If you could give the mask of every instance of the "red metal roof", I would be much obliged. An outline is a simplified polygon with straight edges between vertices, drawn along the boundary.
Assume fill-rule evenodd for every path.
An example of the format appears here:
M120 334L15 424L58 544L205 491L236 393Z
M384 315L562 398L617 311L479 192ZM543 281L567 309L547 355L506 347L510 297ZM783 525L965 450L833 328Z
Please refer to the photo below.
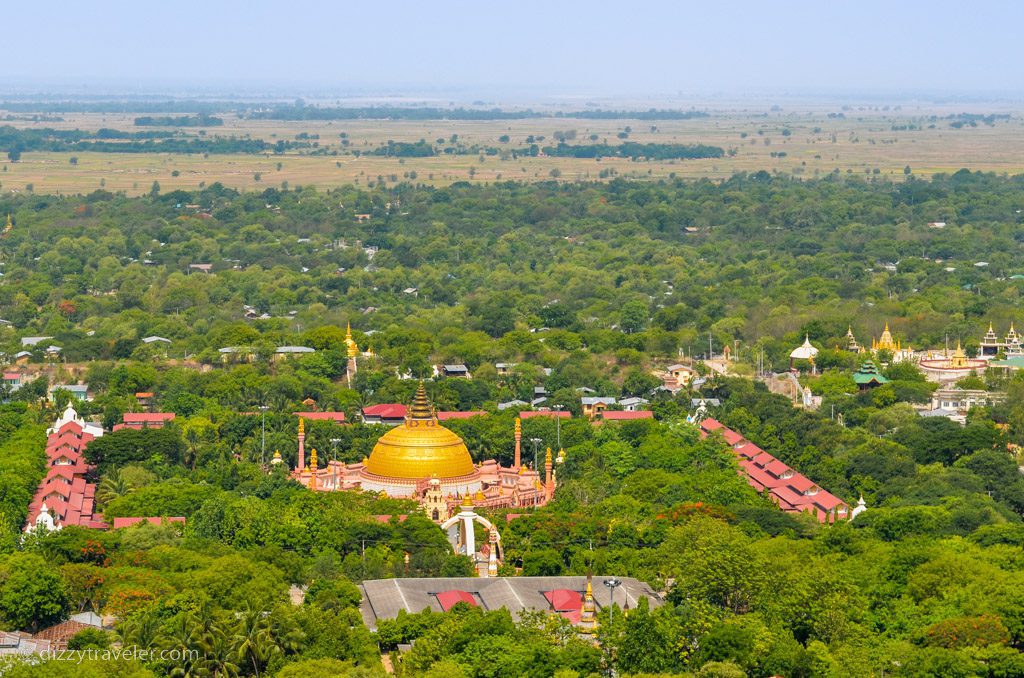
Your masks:
M704 420L700 423L700 428L705 431L709 433L724 427L724 425L714 419L709 417Z
M407 409L405 405L401 404L389 403L391 404L379 404L366 407L362 410L364 416L370 416L379 417L383 419L400 419L405 417Z
M747 459L752 459L764 452L761 448L754 444L749 442L746 442L735 447L734 452L738 455Z
M313 420L330 420L339 423L345 422L345 412L295 412L294 415L304 419Z
M583 604L583 597L581 593L577 591L564 589L555 589L557 590L546 591L542 593L551 605L553 610L561 612L562 611L580 610Z
M723 427L722 432L723 436L727 443L731 445L735 445L740 442L745 441L744 437L740 434L728 428Z
M781 478L786 472L792 469L778 459L773 459L772 461L764 465L763 468L777 478Z
M451 419L464 419L476 416L483 416L488 413L484 411L467 411L463 412L459 411L440 411L436 413L439 421L443 421Z
M614 421L628 420L653 419L653 411L614 411L604 410L598 413L598 417L603 420Z
M451 590L442 592L436 594L439 603L445 612L449 611L453 606L459 602L464 602L472 606L477 607L478 605L473 595L467 592L460 590Z
M176 416L175 413L131 413L127 412L123 414L123 420L125 424L143 423L164 422L174 420Z
M524 419L541 416L558 417L567 419L572 417L571 412L563 410L559 411L551 410L541 410L539 411L523 411L518 414L519 418Z

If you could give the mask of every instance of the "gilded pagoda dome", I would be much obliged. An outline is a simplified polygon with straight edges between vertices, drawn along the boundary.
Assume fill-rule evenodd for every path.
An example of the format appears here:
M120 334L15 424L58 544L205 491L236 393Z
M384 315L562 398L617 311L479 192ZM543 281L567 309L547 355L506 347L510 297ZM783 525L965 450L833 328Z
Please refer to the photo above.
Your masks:
M377 476L406 479L449 478L470 475L476 470L466 445L460 437L450 430L440 425L428 401L425 389L421 382L403 424L394 428L379 439L366 464L366 471Z

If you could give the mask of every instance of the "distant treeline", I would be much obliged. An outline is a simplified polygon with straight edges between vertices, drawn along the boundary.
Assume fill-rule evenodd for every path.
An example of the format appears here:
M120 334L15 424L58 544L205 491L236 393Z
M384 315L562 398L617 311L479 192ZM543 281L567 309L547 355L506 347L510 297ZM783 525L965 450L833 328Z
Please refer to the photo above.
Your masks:
M400 142L388 141L387 145L378 148L370 152L374 155L393 157L430 157L437 154L433 146L423 140L414 143L408 142Z
M365 107L325 107L294 104L278 105L268 108L266 103L221 101L128 99L87 101L72 100L50 101L12 101L0 102L0 109L14 113L102 113L189 114L182 117L145 116L136 120L136 125L197 126L212 126L222 124L212 114L230 111L255 119L299 121L304 120L357 120L364 119L397 120L508 120L540 118L658 120L681 120L710 117L707 112L691 110L656 109L640 110L611 110L549 111L460 108L373 106ZM200 122L192 117L211 121Z
M183 100L147 100L130 99L128 100L109 100L87 101L72 100L52 101L12 101L0 102L0 109L12 112L45 113L170 113L209 114L242 108L253 108L256 104L241 104L236 102Z
M626 142L619 145L599 144L577 145L562 143L556 146L543 147L543 151L547 156L582 158L622 157L634 159L666 160L675 159L717 158L725 156L722 147L703 145L666 144ZM524 156L538 156L541 149L535 144L523 149L506 149L476 146L466 147L446 147L440 150L424 140L416 142L400 142L390 141L385 145L372 150L368 154L391 157L431 157L442 153L449 155L497 155L503 152L511 152L513 157Z
M721 147L697 144L696 145L625 142L618 145L600 144L572 145L563 143L543 148L544 153L549 156L581 158L624 157L635 159L643 158L653 160L712 158L722 158L725 152Z
M180 138L174 132L151 130L131 133L103 128L94 133L77 130L59 130L48 128L22 130L9 126L1 126L0 131L0 152L48 151L57 152L80 151L134 153L145 153L152 152L198 154L203 153L223 154L236 153L282 153L288 150L312 148L312 143L280 140L275 143L254 139L234 137Z
M622 119L645 120L684 120L711 117L707 112L689 110L689 111L665 109L652 109L645 111L611 110L589 110L573 112L558 112L552 117L559 117L585 119Z
M432 107L339 107L284 106L271 109L252 112L249 117L257 119L286 120L358 120L365 119L388 120L510 120L543 118L547 117L585 119L615 119L672 120L708 117L708 113L696 111L662 110L652 109L645 111L601 110L545 113L531 110L511 111L499 109L472 109L460 108L448 109Z
M138 117L134 119L135 126L162 126L185 127L200 127L221 126L225 123L222 118L212 116L205 114L189 115L176 117L168 116L150 116Z

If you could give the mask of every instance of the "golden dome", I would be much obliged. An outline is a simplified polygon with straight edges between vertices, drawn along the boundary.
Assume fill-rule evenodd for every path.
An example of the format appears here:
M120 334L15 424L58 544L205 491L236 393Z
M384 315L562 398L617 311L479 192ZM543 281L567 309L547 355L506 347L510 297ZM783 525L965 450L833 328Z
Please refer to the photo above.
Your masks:
M366 464L366 469L369 473L386 477L410 479L421 479L433 477L448 478L469 475L476 471L466 445L458 435L439 424L430 407L423 384L421 382L404 423L382 436L375 446Z

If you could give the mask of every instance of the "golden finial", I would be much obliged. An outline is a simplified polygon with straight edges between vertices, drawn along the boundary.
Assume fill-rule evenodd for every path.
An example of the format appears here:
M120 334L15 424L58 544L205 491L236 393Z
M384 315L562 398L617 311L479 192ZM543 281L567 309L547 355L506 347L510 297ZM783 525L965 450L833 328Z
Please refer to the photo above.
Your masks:
M485 501L485 497L481 490L478 490L475 496L475 500L479 502Z
M345 342L347 350L347 357L351 359L356 358L359 352L357 344L352 337L351 331L350 322L347 322L346 329Z
M545 464L547 465L551 465L552 461L552 451L550 447L548 447L546 451Z
M317 470L317 465L318 467L317 458L317 452L314 447L311 451L310 463L309 464L310 469L314 474Z
M304 436L305 431L304 420L302 417L299 417L298 430L298 434Z
M517 434L521 434L521 420L518 416L515 419L515 433Z
M433 415L431 407L426 391L424 382L420 381L419 385L413 399L409 414L409 419L427 420L432 419Z
M473 506L471 497L468 492L463 498L461 505L462 507L471 508Z

